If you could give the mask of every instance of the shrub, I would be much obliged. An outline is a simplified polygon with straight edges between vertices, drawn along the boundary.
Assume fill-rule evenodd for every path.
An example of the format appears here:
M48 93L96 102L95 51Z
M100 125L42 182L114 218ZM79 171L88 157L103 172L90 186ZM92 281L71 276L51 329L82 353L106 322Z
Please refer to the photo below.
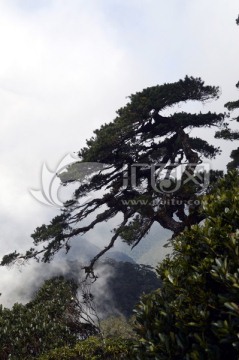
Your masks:
M140 339L136 348L139 359L196 359L226 359L235 360L239 358L239 209L239 174L234 170L218 183L218 187L214 189L213 193L203 198L203 207L207 217L203 225L195 225L173 240L173 254L167 257L157 269L158 274L163 281L162 288L142 298L137 310L137 324L136 329Z

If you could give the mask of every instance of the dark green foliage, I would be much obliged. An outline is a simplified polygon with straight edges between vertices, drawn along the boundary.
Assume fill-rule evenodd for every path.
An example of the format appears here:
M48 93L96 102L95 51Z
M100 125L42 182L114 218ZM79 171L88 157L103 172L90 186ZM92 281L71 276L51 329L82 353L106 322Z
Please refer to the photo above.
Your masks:
M44 284L35 295L34 299L26 305L18 304L14 304L12 309L0 307L0 359L5 360L9 359L16 360L30 359L39 355L44 352L57 347L74 345L79 336L86 337L95 332L89 330L89 324L79 324L79 314L76 299L76 284L70 281L66 281L62 278L55 278L45 282Z
M193 206L188 210L187 201L196 199L198 194L204 189L203 184L199 182L187 182L189 174L195 176L196 166L201 163L201 157L213 158L219 153L219 149L198 138L190 138L188 130L203 127L225 127L223 114L208 113L204 114L174 113L168 116L161 115L163 111L176 104L192 100L202 102L219 97L219 87L206 86L201 79L186 76L183 80L173 83L154 86L130 96L128 104L117 111L118 116L111 123L103 125L100 129L94 131L94 137L87 141L87 146L79 151L79 162L70 166L67 172L59 175L64 184L78 180L80 184L71 201L66 202L61 215L56 217L49 225L43 225L37 229L32 236L36 245L44 245L43 250L33 249L30 253L20 256L24 259L41 255L44 262L49 261L59 249L65 247L68 252L69 246L68 240L92 230L99 223L104 222L118 215L122 221L113 232L112 238L104 249L92 259L90 266L85 268L88 275L92 273L93 266L100 256L113 246L115 241L120 237L129 244L135 246L147 235L153 224L157 223L177 234L184 228L200 221L201 217L197 211L199 207ZM176 177L173 171L183 164L185 165L180 178ZM93 192L95 197L81 204L81 198ZM4 257L1 265L10 263L12 259ZM180 204L172 205L170 200L181 199ZM140 200L146 200L147 204L134 206ZM127 171L128 182L123 184ZM132 168L136 163L145 165ZM135 170L135 185L133 181L133 170ZM155 165L157 170L152 172ZM90 220L86 225L85 219ZM97 162L98 166L91 166ZM181 185L175 189L175 185ZM99 167L104 164L105 168Z
M203 204L207 217L203 225L194 225L190 230L186 230L173 240L173 255L165 259L163 263L157 269L159 275L163 282L161 290L156 291L150 295L144 297L137 309L137 330L140 340L137 347L138 359L169 359L222 360L226 359L235 360L239 358L239 255L239 175L235 170L221 180L211 194L205 197Z
M218 138L228 140L234 141L232 140L239 140L239 131L233 131L229 129L227 129L220 131L216 132L215 137ZM237 168L239 165L239 148L232 150L230 156L232 160L227 165L227 169L230 170Z
M228 110L231 111L236 109L239 108L239 100L231 102L229 102L225 104L225 108L226 106Z
M15 252L12 253L4 256L1 263L2 266L8 265L8 264L13 262L18 258L20 254L15 251Z
M71 348L69 347L65 347L53 350L48 353L44 355L39 357L38 360L121 360L133 360L134 356L132 352L132 341L119 338L110 338L103 340L97 337L91 337L84 341L78 342L76 346Z
M230 156L233 160L227 164L227 168L230 170L238 167L239 165L239 148L236 149L232 151Z
M235 140L239 140L239 132L235 131L231 131L230 129L224 129L224 130L217 132L216 131L215 138L225 139L226 140L231 140L231 141Z
M194 150L199 152L202 153L205 158L215 158L219 153L220 155L221 151L219 147L217 148L210 144L206 141L197 137L195 138L190 138L190 140L189 141L191 146Z

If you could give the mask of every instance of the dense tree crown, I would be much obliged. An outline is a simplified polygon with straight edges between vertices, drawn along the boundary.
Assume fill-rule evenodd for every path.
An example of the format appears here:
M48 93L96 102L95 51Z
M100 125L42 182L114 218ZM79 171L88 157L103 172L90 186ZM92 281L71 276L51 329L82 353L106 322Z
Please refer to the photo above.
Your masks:
M91 267L85 269L89 271L97 259L112 246L118 237L134 247L148 233L151 227L155 222L177 234L187 226L198 222L201 218L197 211L198 205L192 201L196 199L197 194L201 193L205 184L202 176L195 181L196 167L202 162L202 157L213 158L221 151L201 138L189 136L189 130L204 127L228 127L224 123L224 115L209 112L205 114L201 113L195 114L180 112L166 116L161 113L174 105L191 100L203 102L212 99L217 99L219 95L219 88L212 86L206 86L200 78L187 77L174 83L155 86L147 88L140 92L130 96L130 102L124 107L117 111L117 116L113 122L103 125L99 130L95 130L94 137L87 141L87 146L79 152L79 162L69 167L67 171L60 176L64 184L78 180L80 184L71 201L66 202L61 214L53 219L49 225L43 225L37 228L32 236L34 240L34 245L42 245L42 249L32 248L24 255L14 253L3 257L2 266L21 256L22 258L38 257L41 253L43 261L49 261L58 250L64 247L68 250L70 245L69 240L77 235L83 234L93 229L97 224L115 217L118 213L120 224L114 231L108 246L92 260ZM92 192L94 197L84 203L80 200ZM96 163L103 166L99 169L95 168ZM86 176L82 182L82 171Z

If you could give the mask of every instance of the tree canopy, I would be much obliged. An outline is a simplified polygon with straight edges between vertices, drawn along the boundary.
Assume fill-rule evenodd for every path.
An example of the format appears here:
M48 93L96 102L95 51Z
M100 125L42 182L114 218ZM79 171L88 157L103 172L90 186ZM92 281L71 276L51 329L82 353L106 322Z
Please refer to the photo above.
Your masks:
M116 120L102 126L79 152L79 162L70 166L66 172L60 175L62 182L66 185L70 182L78 180L80 183L72 199L64 204L61 214L55 217L49 225L43 225L35 230L32 236L35 246L40 246L31 249L24 254L14 253L5 256L2 261L2 266L20 258L27 259L42 256L42 260L46 262L50 260L59 249L64 248L68 251L70 247L70 240L91 230L99 223L108 221L118 215L120 224L112 230L113 234L108 244L92 261L90 266L86 268L87 273L91 271L95 262L104 253L113 246L118 236L132 246L136 246L149 231L153 224L157 223L170 230L176 235L186 227L196 223L204 217L198 213L198 204L195 200L205 187L204 167L200 176L196 177L197 167L202 162L202 158L214 158L221 151L203 139L196 137L191 137L189 133L191 129L206 127L215 127L226 130L228 125L224 122L224 114L208 113L193 114L184 112L176 112L166 116L165 112L175 105L190 101L205 102L219 97L219 88L205 85L201 79L186 76L183 80L173 83L168 83L147 88L142 91L130 96L130 101L126 106L118 110ZM93 193L93 197L82 203L80 200ZM87 175L82 182L82 166ZM103 165L99 170L90 164Z

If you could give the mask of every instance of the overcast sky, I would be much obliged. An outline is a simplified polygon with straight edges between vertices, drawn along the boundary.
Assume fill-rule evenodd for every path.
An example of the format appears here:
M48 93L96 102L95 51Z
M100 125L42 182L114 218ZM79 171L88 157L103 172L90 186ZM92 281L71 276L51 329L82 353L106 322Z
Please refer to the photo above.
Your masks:
M238 66L239 62L239 28L234 24L239 11L238 0L126 0L0 0L0 171L0 224L1 246L0 255L19 248L27 248L32 245L30 235L35 228L56 214L56 210L42 205L32 198L27 189L40 187L40 175L43 162L47 163L50 169L54 170L65 155L78 151L96 128L115 117L115 111L127 102L126 96L149 86L176 81L186 75L199 76L209 85L220 85L222 92L221 99L215 103L208 104L211 110L224 112L223 104L238 97L235 85L239 78ZM219 160L212 162L215 168L223 168L228 161L229 150L236 146L218 140L225 152ZM0 269L0 274L5 287L7 281L11 281L11 271ZM207 131L203 136L213 138Z

